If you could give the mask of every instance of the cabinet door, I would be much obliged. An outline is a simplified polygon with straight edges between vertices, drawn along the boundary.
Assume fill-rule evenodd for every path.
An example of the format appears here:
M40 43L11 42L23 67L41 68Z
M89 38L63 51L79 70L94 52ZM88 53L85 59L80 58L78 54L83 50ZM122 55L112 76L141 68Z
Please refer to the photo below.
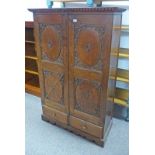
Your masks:
M42 96L42 101L45 105L56 109L65 112L69 111L68 110L68 57L68 53L66 49L66 21L63 15L58 14L40 15L40 14L35 16L35 31L36 47L38 58L39 74Z
M111 44L112 16L107 14L108 15L93 15L70 15L69 18L69 89L70 111L71 115L75 116L82 119L93 123L99 125L103 124L105 108L106 96L108 75L109 61L110 52Z

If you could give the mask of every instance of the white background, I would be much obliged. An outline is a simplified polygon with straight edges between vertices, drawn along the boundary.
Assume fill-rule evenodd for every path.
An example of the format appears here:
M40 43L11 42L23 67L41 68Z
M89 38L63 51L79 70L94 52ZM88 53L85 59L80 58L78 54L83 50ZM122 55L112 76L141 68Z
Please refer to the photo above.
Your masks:
M155 33L154 12L154 2L150 0L145 1L139 0L133 1L131 0L130 5L130 34L129 47L132 52L130 55L130 126L130 155L154 155L155 153L154 145L155 133L155 103L154 99L155 77L154 73L155 59L154 39ZM0 140L1 144L0 153L2 155L21 155L25 154L24 148L25 146L25 111L24 107L25 97L25 82L24 77L25 47L24 42L25 38L24 33L25 29L25 8L24 3L20 0L16 0L12 1L1 1L0 16L1 21L0 26L0 74L0 124L1 122L0 131Z

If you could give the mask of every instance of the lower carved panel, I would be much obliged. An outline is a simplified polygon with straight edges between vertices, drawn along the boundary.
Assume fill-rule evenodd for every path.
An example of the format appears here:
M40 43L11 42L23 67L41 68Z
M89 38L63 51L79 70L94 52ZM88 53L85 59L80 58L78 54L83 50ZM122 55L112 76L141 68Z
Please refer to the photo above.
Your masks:
M79 110L80 111L85 112L85 113L93 115L98 117L100 113L100 83L95 81L90 81L77 78L76 80L75 78L75 109Z
M64 104L64 74L62 73L53 73L55 72L44 71L45 85L45 98L49 100L53 101L60 104Z

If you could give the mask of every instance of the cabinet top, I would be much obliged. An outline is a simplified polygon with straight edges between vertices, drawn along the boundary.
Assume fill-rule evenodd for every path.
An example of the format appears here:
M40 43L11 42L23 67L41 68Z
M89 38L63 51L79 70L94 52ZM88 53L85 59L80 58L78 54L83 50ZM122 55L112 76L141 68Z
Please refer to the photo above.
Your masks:
M76 12L74 13L78 12L77 13L83 12L87 12L85 13L90 12L98 12L113 13L122 12L126 10L126 9L121 8L117 7L103 7L99 8L97 7L95 8L58 8L46 9L48 8L42 9L37 8L33 9L27 9L30 11L34 13L53 13L57 12L66 13L71 13Z

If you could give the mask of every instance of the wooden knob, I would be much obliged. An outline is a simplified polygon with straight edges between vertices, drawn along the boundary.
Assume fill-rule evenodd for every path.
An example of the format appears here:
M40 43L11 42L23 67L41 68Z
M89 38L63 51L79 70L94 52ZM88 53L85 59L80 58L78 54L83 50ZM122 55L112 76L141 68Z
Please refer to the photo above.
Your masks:
M84 130L88 128L86 126L82 126L82 130L83 128Z

